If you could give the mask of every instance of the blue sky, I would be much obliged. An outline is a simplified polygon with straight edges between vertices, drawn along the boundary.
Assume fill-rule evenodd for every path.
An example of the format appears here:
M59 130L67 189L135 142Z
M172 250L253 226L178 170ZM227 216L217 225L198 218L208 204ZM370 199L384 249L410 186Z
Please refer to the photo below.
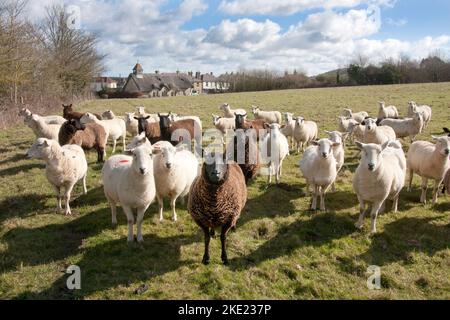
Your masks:
M108 55L106 62L107 75L127 75L138 59L146 71L151 72L157 69L163 71L196 71L221 73L246 68L268 68L280 71L298 69L312 75L347 65L357 55L365 55L375 63L389 57L397 58L405 54L419 60L438 50L450 58L450 0L300 0L145 0L43 0L30 2L30 11L37 16L43 15L46 6L57 3L79 8L81 27L84 32L95 32L100 37L99 50Z

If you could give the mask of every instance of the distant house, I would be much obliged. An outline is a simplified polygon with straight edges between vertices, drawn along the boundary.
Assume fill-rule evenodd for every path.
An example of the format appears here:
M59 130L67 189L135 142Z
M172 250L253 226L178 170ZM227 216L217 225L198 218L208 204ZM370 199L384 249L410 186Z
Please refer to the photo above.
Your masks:
M220 78L216 78L212 73L202 75L197 71L194 77L193 72L183 73L178 71L174 73L160 73L158 70L153 73L145 73L141 64L137 63L125 83L121 91L132 94L138 93L145 97L187 96L198 94L215 92L220 91L224 91L229 89L229 84L223 82Z
M189 75L180 72L172 73L160 73L158 70L151 74L145 73L141 65L139 63L133 68L133 72L129 76L122 90L128 93L139 93L145 96L152 97L177 96L178 95L191 95L193 90L192 79Z
M112 90L117 89L117 84L119 83L115 80L109 77L97 77L93 79L93 81L90 86L92 91L99 92L103 90L112 89Z

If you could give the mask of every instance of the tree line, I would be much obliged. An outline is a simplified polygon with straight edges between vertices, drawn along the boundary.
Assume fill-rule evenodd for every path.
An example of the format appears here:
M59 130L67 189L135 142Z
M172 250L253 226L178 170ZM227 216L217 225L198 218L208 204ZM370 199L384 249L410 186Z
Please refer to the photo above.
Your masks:
M435 52L425 59L419 60L414 60L404 56L397 60L391 58L385 60L380 63L370 63L368 58L359 56L355 59L345 68L341 68L337 70L314 77L309 77L303 72L294 70L293 72L286 71L282 73L272 70L240 70L224 76L231 85L231 91L237 92L250 91L259 91L324 87L343 86L366 85L379 85L400 84L434 82L445 82L450 81L450 61L446 60L439 52Z
M28 0L0 0L0 111L4 121L8 110L16 109L23 104L32 104L43 108L54 107L62 101L77 99L88 93L91 81L94 76L103 71L103 63L104 56L99 53L96 48L98 40L97 36L71 27L71 21L72 17L63 6L57 5L47 8L46 16L39 21L30 21L26 11Z

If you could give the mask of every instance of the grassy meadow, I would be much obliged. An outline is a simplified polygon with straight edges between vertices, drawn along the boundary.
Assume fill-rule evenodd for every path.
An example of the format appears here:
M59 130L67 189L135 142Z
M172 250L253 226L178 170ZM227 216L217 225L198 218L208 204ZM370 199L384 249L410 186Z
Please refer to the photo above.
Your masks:
M450 299L450 199L442 196L437 205L419 205L419 178L414 178L414 192L401 194L398 214L387 212L378 217L378 235L369 236L369 217L362 232L353 227L359 213L357 199L352 189L352 174L358 165L359 157L354 147L349 145L346 150L346 164L337 181L337 191L329 193L326 201L328 212L314 213L308 211L310 200L304 196L305 184L298 168L299 155L293 153L284 164L283 187L266 186L266 177L261 176L249 185L249 198L236 230L230 233L228 244L229 266L222 266L220 259L220 241L217 237L211 241L211 264L205 267L201 262L203 251L203 233L194 223L183 205L178 205L179 222L173 223L167 201L165 211L165 221L159 222L156 203L147 211L143 226L144 244L126 244L127 227L125 216L119 208L117 229L112 229L110 211L101 186L101 165L96 164L96 152L87 153L89 163L88 194L83 196L81 186L77 185L73 193L72 216L56 215L56 197L44 174L44 165L41 161L25 159L24 154L34 141L34 135L28 127L21 124L0 133L0 298L7 299ZM99 112L109 109L120 115L142 104L148 112L172 112L201 116L205 128L212 127L210 113L219 113L218 106L225 102L236 108L249 109L253 103L267 110L289 111L318 122L321 136L325 137L324 130L336 130L336 117L345 106L357 111L365 110L376 116L379 99L395 105L404 116L409 100L432 105L434 114L431 124L419 139L430 140L431 134L440 135L443 126L450 126L450 83L438 84L337 88L135 100L96 100L77 106L78 110ZM69 291L66 287L66 268L74 263L81 268L82 290ZM382 290L369 290L366 285L369 265L380 265Z

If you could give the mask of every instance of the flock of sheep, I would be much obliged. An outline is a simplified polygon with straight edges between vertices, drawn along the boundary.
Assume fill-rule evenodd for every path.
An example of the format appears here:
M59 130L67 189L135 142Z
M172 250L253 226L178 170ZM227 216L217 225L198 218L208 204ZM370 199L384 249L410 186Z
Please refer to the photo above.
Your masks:
M227 144L227 153L202 150L202 123L199 117L173 114L147 114L142 106L122 119L109 110L101 115L74 111L72 105L64 106L63 116L39 116L24 108L19 113L38 138L27 153L28 157L43 159L46 164L46 177L56 191L58 211L71 215L70 200L72 189L77 182L82 181L85 194L88 166L84 151L93 149L97 151L98 161L103 162L102 179L105 195L110 205L113 225L117 224L116 207L119 203L127 217L128 227L128 241L134 241L134 224L137 224L137 242L143 242L142 224L145 213L155 198L159 204L160 220L163 220L163 198L169 198L174 221L177 221L176 202L188 198L187 208L193 219L205 233L205 249L203 263L209 263L209 241L216 228L221 228L222 260L227 265L226 237L229 230L235 227L247 199L247 184L264 169L271 184L273 174L278 184L282 175L282 167L291 147L304 154L298 165L306 181L306 196L312 191L311 210L325 210L325 195L330 188L335 189L336 178L345 161L345 143L354 143L361 152L360 163L353 177L353 187L360 204L360 217L355 227L362 229L367 205L371 205L371 232L376 233L376 217L385 207L387 200L393 200L393 212L397 211L400 192L404 187L408 170L410 190L414 173L422 177L422 193L420 201L425 204L428 180L434 180L433 203L437 202L441 183L450 188L450 131L445 129L449 136L433 137L434 143L414 140L431 121L432 109L410 101L407 118L400 119L397 108L380 102L378 117L372 119L367 112L355 113L346 108L338 119L338 130L327 133L329 138L318 140L318 124L300 117L276 111L263 111L258 107L252 106L253 120L248 120L246 110L238 109L234 110L227 104L220 106L224 116L212 115L214 126L222 137L232 134L232 141L227 142L222 138L222 144ZM110 156L105 162L106 148L108 140L112 141L114 155L118 139L122 143L124 154ZM399 138L410 137L413 142L406 156ZM252 144L257 142L260 148L253 154ZM134 137L126 146L127 132ZM251 130L255 135L237 134ZM197 149L191 153L192 139ZM242 153L238 147L243 146Z

